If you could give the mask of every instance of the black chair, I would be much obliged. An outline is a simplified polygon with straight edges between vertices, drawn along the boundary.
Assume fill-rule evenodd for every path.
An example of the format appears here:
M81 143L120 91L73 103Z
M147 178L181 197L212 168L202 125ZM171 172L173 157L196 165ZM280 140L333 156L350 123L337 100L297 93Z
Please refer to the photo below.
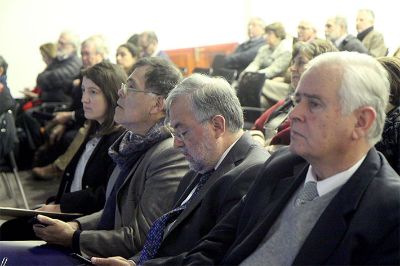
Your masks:
M18 169L14 153L14 150L18 141L13 113L9 110L0 115L0 174L2 178L5 185L5 188L9 197L13 197L18 207L18 200L17 195L18 194L14 193L12 183L10 182L9 173L13 176L16 183L18 189L22 197L23 205L26 209L30 209L29 208L23 187L18 173Z
M210 68L206 68L196 67L192 70L192 73L197 73L201 74L210 75Z
M260 101L260 97L266 77L263 73L251 72L245 72L240 79L236 88L237 90L237 95L242 106L244 113L245 127L246 129L251 128L251 126L255 121L263 112L265 108L261 108Z
M219 68L215 68L217 69L212 69L211 76L217 77L215 76L220 76L224 78L231 84L236 80L237 72L238 71L233 69Z

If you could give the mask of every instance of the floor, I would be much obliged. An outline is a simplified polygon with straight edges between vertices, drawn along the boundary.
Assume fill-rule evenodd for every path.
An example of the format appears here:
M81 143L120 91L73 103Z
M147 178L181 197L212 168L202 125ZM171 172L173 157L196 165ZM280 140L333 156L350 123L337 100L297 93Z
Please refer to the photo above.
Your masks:
M19 173L21 181L27 200L29 207L31 208L45 202L47 198L56 194L60 180L61 179L55 179L47 181L43 181L35 180L31 175L30 171L20 171ZM23 202L21 194L18 189L14 178L11 173L7 173L7 177L12 187L12 196L7 194L6 184L4 180L0 174L0 207L14 207L23 208ZM0 217L0 224L4 222Z

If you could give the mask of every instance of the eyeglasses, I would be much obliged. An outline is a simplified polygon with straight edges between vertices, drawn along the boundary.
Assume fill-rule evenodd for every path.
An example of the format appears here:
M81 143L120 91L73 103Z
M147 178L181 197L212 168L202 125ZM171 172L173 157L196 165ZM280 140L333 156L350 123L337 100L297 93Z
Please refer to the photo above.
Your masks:
M187 135L192 129L188 129L183 131L184 132L179 132L174 129L169 123L167 126L167 127L169 130L173 138L174 138L180 141L184 142ZM198 122L198 124L201 124L205 122L210 120L209 117Z
M133 88L127 86L127 84L123 83L121 83L121 88L124 94L126 95L128 91L139 93L152 94L158 95L162 95L162 94L150 91L146 91Z

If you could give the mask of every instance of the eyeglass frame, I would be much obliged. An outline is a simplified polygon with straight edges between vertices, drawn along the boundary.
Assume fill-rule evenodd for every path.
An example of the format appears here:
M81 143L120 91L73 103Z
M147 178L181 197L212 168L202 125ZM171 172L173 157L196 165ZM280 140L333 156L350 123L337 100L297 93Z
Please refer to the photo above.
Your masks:
M188 132L192 130L192 128L189 129L183 132L176 132L176 130L172 127L170 123L166 124L166 126L169 130L171 135L173 138L178 140L182 142L186 141L185 140L185 136ZM214 116L211 118L207 118L197 122L199 124L203 124L203 123L211 120Z
M127 95L127 92L130 91L137 93L153 94L158 96L162 96L162 94L160 93L155 92L151 91L146 91L137 89L130 87L128 87L126 83L121 83L121 87L120 87L122 91L125 94L123 95Z

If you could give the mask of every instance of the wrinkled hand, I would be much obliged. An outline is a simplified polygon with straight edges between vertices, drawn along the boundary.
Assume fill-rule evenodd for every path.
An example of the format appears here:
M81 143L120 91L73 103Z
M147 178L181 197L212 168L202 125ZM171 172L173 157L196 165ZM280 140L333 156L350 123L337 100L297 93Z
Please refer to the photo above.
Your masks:
M54 144L60 140L64 133L66 129L66 126L61 124L58 124L52 129L49 137L50 144L54 145Z
M72 236L76 229L70 223L66 223L60 220L50 218L42 215L38 215L37 218L39 221L48 226L44 227L39 224L33 225L33 229L37 237L38 237L50 244L55 244L67 247L72 247Z
M37 211L54 212L61 213L60 206L59 204L46 204L40 207L41 208L36 209Z
M102 258L96 257L92 257L91 260L94 265L111 266L135 266L136 264L132 261L127 260L124 258L118 256L116 257Z
M54 116L53 121L59 124L65 124L69 121L72 120L73 116L73 112L71 111L67 112L56 112L55 114L55 118Z

